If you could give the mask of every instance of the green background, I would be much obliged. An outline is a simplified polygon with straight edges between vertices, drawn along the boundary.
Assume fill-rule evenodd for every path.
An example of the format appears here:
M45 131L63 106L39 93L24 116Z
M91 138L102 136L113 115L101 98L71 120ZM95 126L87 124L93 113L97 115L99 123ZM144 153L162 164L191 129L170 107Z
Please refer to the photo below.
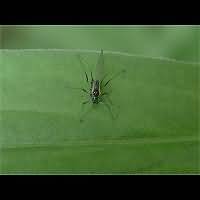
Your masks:
M199 173L199 110L199 85L198 81L199 73L199 27L189 26L93 26L1 26L0 32L0 92L0 173L96 173L100 174L111 173ZM102 105L96 105L86 117L83 123L79 122L81 111L81 103L89 98L78 90L72 90L68 87L88 87L84 79L84 70L94 70L99 55L100 49L104 49L105 71L109 77L121 70L126 68L126 72L111 82L110 86L113 112L119 116L112 122L108 110ZM77 57L78 53L87 63L87 67L80 66ZM89 110L92 104L87 104L84 109Z

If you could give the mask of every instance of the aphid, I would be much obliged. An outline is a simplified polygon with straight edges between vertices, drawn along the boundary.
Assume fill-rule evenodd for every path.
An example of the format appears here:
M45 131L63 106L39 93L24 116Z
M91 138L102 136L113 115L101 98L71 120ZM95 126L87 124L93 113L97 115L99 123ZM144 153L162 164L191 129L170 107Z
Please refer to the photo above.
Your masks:
M89 87L88 90L84 88L73 88L76 89L80 89L89 96L88 100L83 102L82 105L84 105L90 102L94 105L97 104L102 104L106 106L110 113L113 120L115 118L111 108L112 104L113 105L111 100L109 97L109 93L103 90L106 88L106 87L111 81L122 73L126 71L124 70L123 70L114 75L113 77L106 81L105 82L106 75L103 76L104 72L103 71L104 65L104 61L103 50L101 50L100 54L96 67L95 73L95 77L93 77L93 73L91 72L90 71L90 76L91 80L90 81L86 71L84 71L85 75L85 79ZM83 61L81 59L79 55L78 58L80 62L81 65L83 65ZM83 121L83 117L89 112L88 110L82 117L80 121L82 122Z

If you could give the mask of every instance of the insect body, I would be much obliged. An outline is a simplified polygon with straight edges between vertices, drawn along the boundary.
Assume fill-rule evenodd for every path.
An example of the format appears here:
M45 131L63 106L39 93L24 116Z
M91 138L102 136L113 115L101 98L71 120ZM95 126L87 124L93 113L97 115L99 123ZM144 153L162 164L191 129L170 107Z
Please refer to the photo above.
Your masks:
M96 66L95 74L95 78L94 79L93 75L91 71L91 80L89 85L89 83L89 79L86 71L85 74L86 82L88 83L90 88L89 91L89 95L91 100L93 104L97 104L101 102L102 102L102 96L108 93L102 93L101 90L104 86L103 85L103 80L105 77L106 76L102 77L104 64L103 51L102 49ZM88 91L85 89L81 89L85 92L88 93ZM89 102L89 100L83 103L84 104L85 104ZM80 62L82 63L82 62L79 57Z
M95 80L93 77L92 72L91 73L91 79L90 84L89 95L93 104L97 104L101 102L102 102L102 98L101 97L107 93L104 92L103 94L101 91L102 83L103 82L99 80ZM88 77L86 72L85 71L86 81L89 83ZM82 92L83 90L85 93L89 93L88 92L87 90L82 88ZM89 102L89 100L83 103L84 104L85 104Z
M111 100L109 98L109 94L106 92L104 92L104 88L108 85L108 83L119 75L123 72L125 72L125 70L123 70L116 74L106 82L104 84L104 80L106 76L107 75L102 76L103 72L104 62L103 51L102 49L96 66L95 74L95 78L93 78L93 75L91 71L91 80L90 82L88 76L87 72L84 72L86 81L88 84L89 88L88 90L83 88L74 88L76 89L80 89L84 92L88 94L90 98L86 101L82 103L83 105L89 103L91 100L92 104L97 104L101 103L105 105L109 111L113 119L114 117L110 107L112 104ZM83 64L82 60L78 57L81 64L82 66ZM103 98L104 97L106 98Z
M100 89L100 81L98 80L92 80L91 83L91 87L90 91L91 89L90 95L93 103L98 104L99 103L101 94Z

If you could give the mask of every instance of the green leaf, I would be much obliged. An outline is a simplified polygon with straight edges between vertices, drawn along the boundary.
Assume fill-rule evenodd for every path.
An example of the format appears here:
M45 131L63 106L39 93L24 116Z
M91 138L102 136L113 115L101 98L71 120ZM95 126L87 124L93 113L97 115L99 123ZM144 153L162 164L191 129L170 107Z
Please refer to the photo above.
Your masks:
M75 49L69 50L0 50L0 154L0 173L7 173L143 173L199 173L199 165L198 106L199 102L198 95L198 74L200 65L192 60L182 60L156 57L151 55L141 55L123 51L123 42L120 41L121 49L112 50L104 49L104 69L109 77L125 68L126 72L110 82L108 89L113 104L112 108L118 117L112 120L106 107L99 104L94 106L90 103L84 106L85 111L92 108L85 118L84 122L80 123L80 116L82 112L82 102L90 100L89 96L80 90L71 89L71 87L80 87L89 88L79 61L77 55L81 56L88 64L87 72L94 71L100 54L100 49L94 50ZM165 31L161 34L168 34L172 37L174 33ZM162 51L167 48L167 42L162 45ZM179 48L177 50L188 52L188 48L184 50ZM129 30L124 30L127 34L129 34ZM100 33L95 29L96 34ZM131 32L129 36L131 42ZM125 39L122 35L121 40ZM171 52L175 51L172 47Z

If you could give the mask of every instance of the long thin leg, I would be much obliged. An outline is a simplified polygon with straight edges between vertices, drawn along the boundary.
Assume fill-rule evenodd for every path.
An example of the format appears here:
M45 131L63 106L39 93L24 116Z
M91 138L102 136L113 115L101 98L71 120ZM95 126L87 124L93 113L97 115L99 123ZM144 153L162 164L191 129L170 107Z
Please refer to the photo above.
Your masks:
M87 66L88 64L87 62L86 65L84 62L83 61L81 58L81 57L78 53L77 57L80 63L80 66L84 69L85 76L87 84L89 81L88 76L85 70L86 68L86 66L87 63ZM84 67L82 67L82 66L83 66Z
M112 120L116 119L115 118L113 113L109 105L110 104L105 103L107 102L101 101L100 104L101 102L104 106L105 104L105 106L108 110L111 116Z
M89 101L89 100L86 101L81 104L84 105L90 102Z
M117 77L122 73L126 72L127 71L123 69L122 71L121 71L116 74L106 82L103 86L104 88L107 84L108 85L109 82Z
M78 55L79 59L84 66L87 66L85 65L89 66L91 65L86 61L86 59L81 56L80 55L79 53Z
M105 92L100 95L102 96L106 96L107 99L111 105L113 105L112 101L109 96L109 93Z
M86 93L89 94L90 94L86 89L82 88L81 90Z
M91 80L93 81L94 80L93 75L91 70Z
M107 75L107 73L102 79L100 83L102 85L103 82Z
M77 89L82 91L88 94L90 93L84 88L80 88L76 87L78 88L74 87L65 86L66 88L73 89Z
M89 81L88 80L88 76L86 72L85 71L86 80L87 84Z
M113 106L113 103L109 96L110 95L106 95L106 97L110 104Z
M81 113L83 109L83 107L84 105L90 102L89 101L89 100L85 101L81 104Z
M82 119L91 111L92 107L86 111L80 118L80 122L81 122L85 121ZM82 103L86 103L81 105L83 106L84 105L89 102L88 100L88 102L84 102ZM84 107L82 107L82 108L83 108Z
M105 92L101 94L101 96L108 95L108 94L109 93Z
M81 57L78 53L77 57L79 61L81 67L86 68L86 64L88 67L89 65L84 59L84 62L82 57L81 59Z

